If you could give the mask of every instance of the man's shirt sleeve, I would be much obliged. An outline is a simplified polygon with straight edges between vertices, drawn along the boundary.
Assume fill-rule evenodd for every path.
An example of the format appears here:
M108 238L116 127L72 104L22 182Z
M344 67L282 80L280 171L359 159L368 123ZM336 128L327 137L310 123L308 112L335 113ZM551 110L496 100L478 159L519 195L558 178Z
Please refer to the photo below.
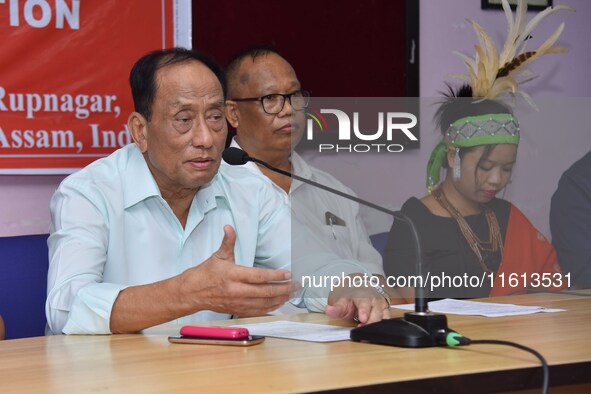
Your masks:
M48 240L49 252L48 293L46 304L46 313L49 333L54 334L66 333L93 334L110 334L110 316L113 304L119 292L127 286L103 283L103 272L108 246L108 224L99 204L92 201L77 188L65 183L53 196L50 203L52 229Z

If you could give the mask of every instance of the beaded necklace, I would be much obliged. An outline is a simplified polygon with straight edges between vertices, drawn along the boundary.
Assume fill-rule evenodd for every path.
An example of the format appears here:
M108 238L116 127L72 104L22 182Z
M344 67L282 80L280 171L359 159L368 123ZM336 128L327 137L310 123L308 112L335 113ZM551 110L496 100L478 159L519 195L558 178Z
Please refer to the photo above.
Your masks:
M461 214L449 201L446 197L443 189L440 187L431 192L436 200L457 222L462 234L472 250L478 258L481 267L487 274L492 272L485 263L482 253L482 251L492 252L494 253L498 251L502 252L504 247L500 229L496 216L492 210L486 205L482 205L485 215L489 232L489 240L485 243L477 236ZM485 245L491 245L487 248Z

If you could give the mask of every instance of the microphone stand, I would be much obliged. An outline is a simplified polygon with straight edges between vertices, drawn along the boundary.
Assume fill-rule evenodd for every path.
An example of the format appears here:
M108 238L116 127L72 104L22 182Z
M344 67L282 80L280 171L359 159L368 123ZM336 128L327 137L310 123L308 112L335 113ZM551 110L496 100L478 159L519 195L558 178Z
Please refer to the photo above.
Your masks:
M351 330L350 337L352 341L375 343L403 347L429 347L445 345L454 345L461 344L463 337L448 328L446 314L435 314L429 311L423 280L422 265L422 250L417 230L412 220L406 215L399 211L393 211L329 187L272 166L264 161L251 157L246 152L241 151L239 162L229 162L229 164L244 164L248 161L252 161L280 174L308 184L388 214L406 223L410 228L415 245L416 253L416 271L422 286L415 286L415 311L405 313L403 318L389 319L355 328ZM237 148L229 148L225 151L233 150L240 150Z

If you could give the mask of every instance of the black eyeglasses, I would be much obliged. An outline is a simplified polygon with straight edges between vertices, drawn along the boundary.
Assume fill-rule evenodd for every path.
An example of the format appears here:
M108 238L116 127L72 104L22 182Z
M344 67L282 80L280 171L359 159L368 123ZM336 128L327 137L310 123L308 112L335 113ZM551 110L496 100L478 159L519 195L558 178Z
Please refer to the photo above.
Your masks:
M307 91L300 90L289 94L271 94L259 97L251 98L234 98L229 100L238 102L243 101L260 101L264 110L267 114L278 114L283 110L286 99L289 100L290 104L295 111L300 111L308 107L310 99L310 93Z

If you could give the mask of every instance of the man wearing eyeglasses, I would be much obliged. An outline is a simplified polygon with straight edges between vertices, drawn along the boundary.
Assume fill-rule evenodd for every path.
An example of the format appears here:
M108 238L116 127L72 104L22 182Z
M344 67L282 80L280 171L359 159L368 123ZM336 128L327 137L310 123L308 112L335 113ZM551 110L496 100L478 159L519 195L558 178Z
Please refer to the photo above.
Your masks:
M236 130L236 136L230 145L242 149L255 158L265 161L273 166L350 194L353 192L330 175L309 165L292 149L302 138L305 127L305 108L309 105L310 94L303 90L292 66L274 50L269 48L257 48L245 51L235 56L229 63L226 71L228 82L227 119ZM345 262L345 271L340 273L349 277L365 275L377 275L381 285L370 285L365 281L362 286L342 285L330 293L327 305L306 298L307 309L323 311L331 317L353 319L363 324L381 320L389 317L390 295L383 290L383 273L381 256L372 246L364 226L360 220L358 204L304 183L292 182L291 178L274 172L251 162L245 165L254 172L262 173L272 181L275 188L292 207L292 215L304 224L304 229L292 226L292 234L307 232L322 243L323 251L312 251L309 245L298 247L292 245L292 254L308 254L317 256L321 253L333 253ZM318 300L327 300L319 294Z

